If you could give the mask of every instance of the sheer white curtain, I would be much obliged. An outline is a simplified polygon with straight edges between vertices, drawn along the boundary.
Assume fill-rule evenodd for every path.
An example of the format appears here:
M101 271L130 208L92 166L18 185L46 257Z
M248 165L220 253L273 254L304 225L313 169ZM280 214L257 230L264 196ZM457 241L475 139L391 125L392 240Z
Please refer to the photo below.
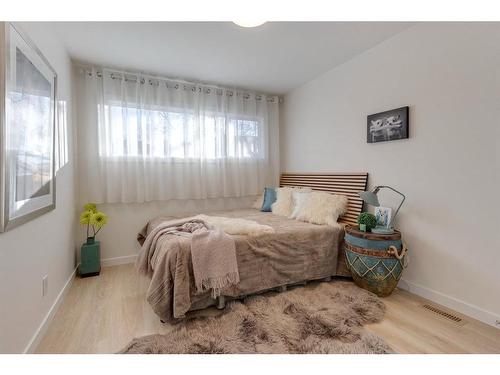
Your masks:
M279 172L278 129L279 118L277 97L244 92L106 69L85 68L79 70L77 88L78 106L78 138L80 185L82 197L87 201L98 203L135 202L176 199L197 199L246 196L259 194L264 186L276 184Z

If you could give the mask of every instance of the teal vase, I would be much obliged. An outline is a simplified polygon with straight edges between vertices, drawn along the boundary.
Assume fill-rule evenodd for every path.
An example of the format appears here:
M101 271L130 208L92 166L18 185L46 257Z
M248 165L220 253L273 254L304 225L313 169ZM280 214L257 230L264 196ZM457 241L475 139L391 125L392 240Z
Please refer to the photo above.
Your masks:
M99 241L95 241L95 237L88 237L86 242L81 247L81 262L79 268L79 273L81 277L96 276L100 274L101 265L100 264L100 245Z

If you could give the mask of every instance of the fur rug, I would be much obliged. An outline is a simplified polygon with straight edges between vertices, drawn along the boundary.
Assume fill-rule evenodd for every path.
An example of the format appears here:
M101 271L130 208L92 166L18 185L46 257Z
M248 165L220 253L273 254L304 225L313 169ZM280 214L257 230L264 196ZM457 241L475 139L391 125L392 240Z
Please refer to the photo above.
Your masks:
M270 293L249 297L242 302L236 301L228 303L223 314L215 317L200 317L178 323L170 334L161 335L157 334L134 339L119 353L195 353L199 354L256 353L392 353L391 349L381 338L363 329L363 324L377 322L383 318L385 306L376 295L359 288L349 281L335 280L334 281L310 284L305 287L298 287L280 294Z

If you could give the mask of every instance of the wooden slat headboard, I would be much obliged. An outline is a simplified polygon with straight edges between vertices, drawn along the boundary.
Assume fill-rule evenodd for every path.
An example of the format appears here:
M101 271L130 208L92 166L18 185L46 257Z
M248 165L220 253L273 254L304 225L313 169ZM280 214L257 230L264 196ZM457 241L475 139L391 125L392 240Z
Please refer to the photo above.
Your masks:
M365 191L367 187L368 173L344 173L322 174L282 173L280 179L280 187L292 186L305 187L309 187L315 190L344 195L348 197L349 203L348 210L346 214L339 218L339 222L353 225L357 225L357 217L362 212L363 206L363 202L358 193L360 191Z

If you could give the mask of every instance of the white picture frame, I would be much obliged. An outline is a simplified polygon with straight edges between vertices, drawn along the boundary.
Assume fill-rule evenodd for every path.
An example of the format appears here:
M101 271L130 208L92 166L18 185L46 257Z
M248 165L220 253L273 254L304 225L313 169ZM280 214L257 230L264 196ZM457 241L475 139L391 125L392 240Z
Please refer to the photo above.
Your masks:
M392 209L388 207L384 207L380 206L379 207L375 207L375 212L374 214L377 220L377 226L380 226L388 228L391 222L392 216Z
M1 23L0 32L0 167L0 233L9 230L35 218L55 208L55 166L56 96L57 76L56 72L33 42L17 27L10 23Z

